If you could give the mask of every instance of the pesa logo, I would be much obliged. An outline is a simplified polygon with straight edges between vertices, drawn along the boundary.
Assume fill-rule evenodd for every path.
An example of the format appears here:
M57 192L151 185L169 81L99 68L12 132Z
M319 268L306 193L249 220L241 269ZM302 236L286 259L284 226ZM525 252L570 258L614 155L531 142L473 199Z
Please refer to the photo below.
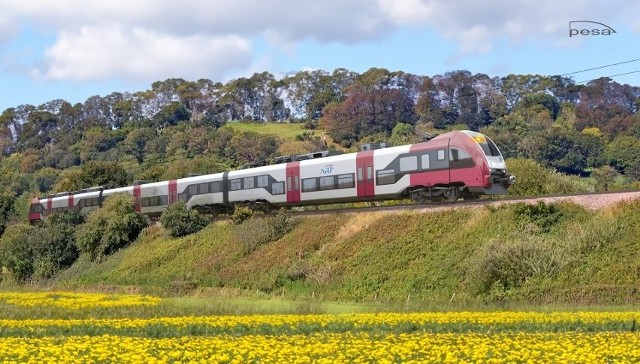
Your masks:
M577 21L569 21L569 36L571 37L580 35L584 36L593 35L611 35L617 33L614 29L605 24L593 21L581 20Z

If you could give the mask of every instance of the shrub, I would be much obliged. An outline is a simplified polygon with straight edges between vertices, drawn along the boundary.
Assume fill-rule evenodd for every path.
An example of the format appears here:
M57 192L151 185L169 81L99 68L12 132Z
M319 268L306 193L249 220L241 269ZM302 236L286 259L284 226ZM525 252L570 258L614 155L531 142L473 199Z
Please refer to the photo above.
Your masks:
M179 201L164 210L160 219L163 227L167 229L172 237L182 237L199 231L209 224L209 222L207 218L194 209L189 209L183 201Z
M241 206L236 206L232 215L231 218L235 225L236 224L241 224L252 217L253 217L253 210L247 207Z
M538 239L524 239L526 240L502 241L492 241L483 248L476 257L471 277L478 291L486 294L496 290L498 286L505 291L520 287L531 277L551 277L563 266L563 261L559 256L559 252L548 243Z
M33 242L34 262L34 275L38 278L50 278L59 271L72 265L79 256L79 252L76 243L74 232L78 226L84 222L84 218L80 213L74 212L60 212L52 215L46 219L44 225L39 227L35 233L36 237Z
M541 201L539 201L535 204L529 204L520 202L513 205L513 210L516 221L524 227L531 224L539 228L541 232L549 232L552 227L560 220L563 215L562 211L557 204L550 204L548 205Z
M95 260L111 254L121 248L125 247L135 240L139 233L148 223L147 218L143 215L136 212L134 207L133 200L129 194L119 194L108 197L102 208L94 211L89 214L86 223L80 226L75 235L80 252L88 255L91 260Z
M0 262L18 282L23 282L29 279L32 275L34 271L34 263L32 245L37 227L26 224L16 224L7 227L0 241Z
M236 232L238 239L243 246L243 253L246 255L251 253L261 246L270 242L276 241L295 228L298 222L296 218L292 217L290 213L284 210L279 210L274 216L257 219L251 219L242 224L237 227Z

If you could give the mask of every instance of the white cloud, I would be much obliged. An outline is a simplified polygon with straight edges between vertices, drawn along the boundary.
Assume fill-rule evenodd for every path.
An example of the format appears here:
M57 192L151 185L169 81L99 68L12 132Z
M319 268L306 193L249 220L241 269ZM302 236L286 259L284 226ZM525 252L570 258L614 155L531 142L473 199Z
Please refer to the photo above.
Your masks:
M248 66L250 62L251 49L248 41L238 36L229 36L213 37L198 35L179 37L138 28L130 29L114 26L82 27L79 32L62 32L53 46L45 52L45 65L35 73L49 79L85 81L118 78L145 81L151 81L171 77L180 77L190 79L209 77L216 79L222 78L231 70Z
M155 80L165 77L201 78L206 77L220 79L269 62L282 52L294 57L300 42L309 40L320 44L335 43L352 44L380 39L400 28L411 26L431 29L457 44L458 54L451 55L450 59L491 51L499 43L515 45L525 42L536 42L562 47L567 46L568 21L582 18L602 21L616 28L621 23L640 31L640 25L635 18L640 9L636 2L619 0L585 0L578 3L553 0L335 0L315 1L283 0L184 0L180 2L165 0L43 0L37 1L3 0L0 6L0 45L25 25L37 32L55 39L45 52L34 74L50 79L95 80L113 78L130 78L140 80ZM259 38L267 41L269 49L260 53L252 49L250 41Z
M623 10L614 4L602 2L598 0L586 0L579 3L545 0L534 1L521 0L450 1L444 0L378 0L379 6L386 11L397 26L413 25L431 27L446 37L458 43L460 52L464 54L489 52L498 42L505 41L513 45L525 41L561 44L557 41L567 37L568 21L580 18L607 19L622 16Z
M0 13L0 45L1 45L12 37L16 33L15 26L8 15Z

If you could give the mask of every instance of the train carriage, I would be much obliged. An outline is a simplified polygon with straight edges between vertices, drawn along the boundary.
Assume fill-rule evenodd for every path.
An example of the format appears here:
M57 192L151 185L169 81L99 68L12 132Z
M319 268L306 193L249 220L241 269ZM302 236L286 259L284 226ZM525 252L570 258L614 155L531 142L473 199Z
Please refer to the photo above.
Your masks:
M236 204L240 204L267 211L275 207L410 198L420 202L477 198L482 195L505 194L516 178L507 173L505 162L496 145L485 135L471 131L455 131L440 135L426 142L403 146L383 148L370 148L354 153L335 155L329 152L314 153L282 159L282 163L266 166L151 183L136 183L132 186L109 189L98 187L75 192L64 192L44 198L33 198L29 213L29 221L36 222L57 211L78 211L85 213L102 206L103 200L116 193L127 193L132 196L136 211L152 216L159 216L167 206L183 200L188 207L213 212L230 212Z

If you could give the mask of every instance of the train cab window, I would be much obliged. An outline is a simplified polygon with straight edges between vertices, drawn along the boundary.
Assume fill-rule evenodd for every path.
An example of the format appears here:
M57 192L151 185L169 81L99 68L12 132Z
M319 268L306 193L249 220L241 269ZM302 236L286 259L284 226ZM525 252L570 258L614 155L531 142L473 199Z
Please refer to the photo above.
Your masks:
M254 177L248 177L244 178L244 189L253 189L254 187Z
M335 188L334 184L335 185L334 177L332 176L326 176L320 178L320 189L322 190L326 190L333 189Z
M422 155L421 156L421 169L425 170L430 168L430 155L428 154L424 154Z
M380 185L394 184L396 182L395 177L395 171L393 170L380 170L378 171L377 172L377 184Z
M445 160L445 150L438 150L437 153L437 159L440 160Z
M242 189L242 179L232 179L234 180L230 180L230 190L233 191L234 191Z
M256 176L256 187L261 188L267 187L269 183L269 176L267 175Z
M417 156L406 156L408 157L404 157L400 158L400 171L402 172L406 172L413 171L417 170Z
M271 186L271 193L274 195L284 194L285 193L284 188L284 182L273 182Z
M450 148L450 161L460 161L464 160L471 159L470 155L465 151L464 150L452 148L451 150Z
M345 188L352 188L355 186L353 174L347 174L343 175L339 175L338 178L338 187L336 187L340 189Z
M316 178L308 178L302 180L302 191L305 192L310 192L315 191L317 190L316 185Z

